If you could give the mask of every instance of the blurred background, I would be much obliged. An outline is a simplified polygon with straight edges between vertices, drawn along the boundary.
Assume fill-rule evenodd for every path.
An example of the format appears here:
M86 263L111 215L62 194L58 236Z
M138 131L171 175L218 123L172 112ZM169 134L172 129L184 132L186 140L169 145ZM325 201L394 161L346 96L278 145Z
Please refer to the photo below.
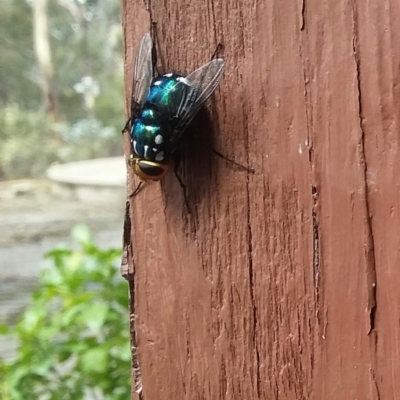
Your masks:
M1 0L0 5L0 312L0 399L129 398L129 345L126 284L118 273L125 200L125 164L123 159L121 130L125 123L123 84L123 53L120 2L115 0ZM119 379L113 377L113 371L118 371ZM99 310L95 314L86 310Z
M0 69L1 134L0 141L0 176L2 180L42 177L51 163L121 155L121 139L118 134L124 125L122 43L120 7L118 0L22 0L17 2L12 0L2 0L0 7L1 22L0 27L1 48Z

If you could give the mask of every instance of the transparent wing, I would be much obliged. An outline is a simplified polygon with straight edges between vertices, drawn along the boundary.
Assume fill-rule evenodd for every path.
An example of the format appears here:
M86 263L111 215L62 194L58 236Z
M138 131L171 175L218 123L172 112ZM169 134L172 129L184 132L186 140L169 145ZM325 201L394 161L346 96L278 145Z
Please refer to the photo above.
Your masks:
M136 57L134 68L133 91L133 99L136 104L142 107L149 93L149 90L153 76L152 49L152 40L149 32L143 36L141 41L137 52Z
M213 59L208 63L191 73L186 78L189 82L190 86L196 89L197 93L195 100L192 107L200 107L212 94L218 86L223 74L225 64L223 59Z
M205 101L209 98L216 89L220 82L224 71L224 59L214 59L209 62L185 77L188 87L179 105L176 115L178 122L176 128L177 131L183 132L189 124Z

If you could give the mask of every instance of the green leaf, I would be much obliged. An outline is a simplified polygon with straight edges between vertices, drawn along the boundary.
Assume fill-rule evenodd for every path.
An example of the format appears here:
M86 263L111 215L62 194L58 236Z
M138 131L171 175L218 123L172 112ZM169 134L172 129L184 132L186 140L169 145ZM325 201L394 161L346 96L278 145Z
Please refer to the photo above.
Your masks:
M106 320L109 309L109 305L102 303L95 303L88 307L81 313L80 318L81 323L83 323L94 333L98 333L103 326Z
M113 356L121 360L128 362L130 362L131 358L131 349L130 342L126 341L121 344L117 346L112 347L111 351L110 352Z
M108 354L107 350L104 348L96 348L92 349L89 349L83 356L81 360L81 366L83 371L88 373L95 372L100 372L104 370L107 366Z
M86 304L78 304L73 306L72 305L65 310L60 316L60 322L63 327L67 327L73 323L76 319L80 313L85 312L84 310L88 308Z
M18 332L25 331L26 333L35 331L38 328L42 321L45 315L45 310L37 307L32 307L27 309L23 315L21 320L19 324L18 325Z
M74 227L72 233L73 238L78 242L83 245L90 244L92 243L92 236L89 229L86 225L79 224Z
M3 335L11 333L11 328L3 324L0 324L0 335Z
M48 254L54 265L42 273L30 304L15 327L11 329L0 325L0 335L13 333L20 344L15 360L5 364L0 364L0 382L7 382L7 400L21 400L43 398L58 400L62 398L66 400L84 397L88 387L98 392L101 398L124 400L129 397L130 356L128 320L128 295L126 283L120 276L114 264L120 256L120 251L113 249L100 249L88 240L82 250L56 249Z

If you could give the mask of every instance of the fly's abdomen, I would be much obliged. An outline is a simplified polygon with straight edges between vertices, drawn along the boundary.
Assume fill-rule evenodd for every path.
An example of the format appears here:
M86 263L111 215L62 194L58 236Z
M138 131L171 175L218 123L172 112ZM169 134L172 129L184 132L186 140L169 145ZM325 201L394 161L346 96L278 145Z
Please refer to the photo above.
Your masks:
M171 144L174 139L173 134L177 118L176 116L180 107L187 93L187 83L186 79L179 75L170 73L154 79L149 89L149 93L143 107L133 125L131 134L132 140L132 148L134 152L138 157L146 160L164 163L168 163L172 151Z
M134 153L139 157L146 160L161 162L162 163L167 162L167 157L165 131L163 128L163 122L160 118L158 113L151 106L147 107L144 107L139 114L133 125L131 135L131 143Z

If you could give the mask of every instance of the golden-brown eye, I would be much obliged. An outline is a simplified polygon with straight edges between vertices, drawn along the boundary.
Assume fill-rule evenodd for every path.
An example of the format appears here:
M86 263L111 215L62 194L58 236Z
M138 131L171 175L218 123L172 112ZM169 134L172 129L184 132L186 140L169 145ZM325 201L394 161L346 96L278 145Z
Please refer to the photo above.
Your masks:
M150 177L154 179L163 175L165 171L165 169L159 164L153 163L149 163L145 161L140 161L137 163L138 167L144 175Z
M143 180L150 180L157 181L161 179L165 174L168 170L169 164L163 164L151 161L144 160L132 157L131 156L130 164L133 168L134 172Z

